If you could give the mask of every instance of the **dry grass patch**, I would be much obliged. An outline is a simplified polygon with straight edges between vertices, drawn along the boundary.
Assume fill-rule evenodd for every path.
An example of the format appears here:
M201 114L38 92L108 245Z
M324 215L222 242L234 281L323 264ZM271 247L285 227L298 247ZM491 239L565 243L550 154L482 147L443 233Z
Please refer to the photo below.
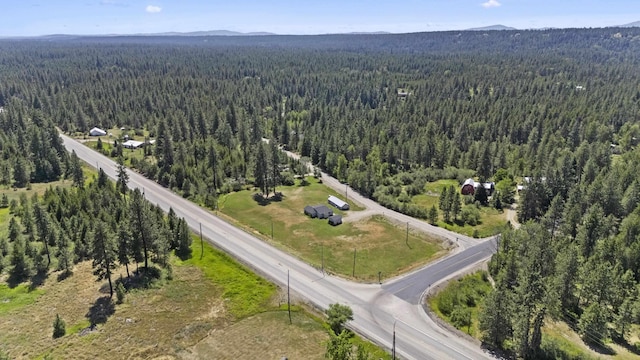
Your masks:
M325 329L316 321L303 314L297 313L292 313L292 322L290 326L287 311L275 311L255 315L221 330L213 331L210 335L195 346L187 351L180 353L180 358L187 359L279 359L286 355L289 359L324 359L325 348L323 342L329 338Z
M205 279L201 271L192 267L175 267L174 272L175 280L165 283L162 287L140 291L133 291L128 294L124 304L116 306L115 313L93 331L83 336L79 333L88 326L87 314L92 305L105 294L100 292L103 282L96 282L91 272L89 261L76 266L74 275L58 283L52 274L42 287L44 294L34 303L0 317L0 341L12 358L36 358L50 353L55 359L91 359L108 357L122 359L152 358L163 355L175 356L179 350L192 346L206 336L211 329L226 326L230 323L229 316L223 305L223 300L218 297L216 287ZM59 339L52 339L52 322L57 312L67 324L67 335Z

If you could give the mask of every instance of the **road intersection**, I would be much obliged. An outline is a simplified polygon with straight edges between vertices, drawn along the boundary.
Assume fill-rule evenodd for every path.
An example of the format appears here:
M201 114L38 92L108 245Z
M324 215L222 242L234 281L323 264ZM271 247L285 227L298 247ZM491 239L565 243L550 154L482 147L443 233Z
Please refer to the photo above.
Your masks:
M423 293L430 287L488 259L495 250L495 239L474 239L450 232L385 208L353 191L349 192L349 199L353 199L371 209L382 212L390 219L409 224L416 229L439 236L459 245L452 254L420 269L387 281L384 285L354 283L338 277L323 274L317 269L226 222L205 209L184 199L158 184L133 171L129 171L129 188L140 188L148 200L167 211L172 207L178 216L184 217L191 228L197 231L202 227L202 234L212 244L228 253L257 272L284 288L289 276L291 289L307 302L321 309L325 309L332 303L341 303L350 306L354 312L354 320L349 323L348 327L389 350L392 346L393 331L396 333L396 353L402 358L419 360L426 359L491 359L491 355L472 343L439 327L425 313L421 305ZM115 179L117 175L117 163L65 135L60 135L68 151L75 151L78 157L92 166L103 169L107 176ZM323 173L323 181L330 186L346 187Z

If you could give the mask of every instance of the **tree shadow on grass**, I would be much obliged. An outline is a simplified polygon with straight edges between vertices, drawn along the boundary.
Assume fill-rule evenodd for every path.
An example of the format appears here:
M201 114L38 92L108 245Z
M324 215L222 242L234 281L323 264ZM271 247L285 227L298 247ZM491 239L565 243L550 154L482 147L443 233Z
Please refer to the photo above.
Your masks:
M280 192L276 192L273 196L264 197L262 193L257 193L253 195L253 199L261 206L266 206L272 203L273 202L279 202L283 200L284 199L284 195Z
M43 270L45 271L39 271L30 278L30 282L29 289L33 290L43 285L46 280L47 279L49 274L47 270Z
M14 288L29 279L29 277L24 275L16 274L12 272L7 279L7 283L9 287L10 288Z
M73 272L71 271L63 270L65 271L61 271L57 276L57 281L59 282L63 281L72 275L73 275Z
M636 355L640 355L640 343L632 344L631 344L625 339L615 339L614 337L614 342L617 344L621 346L631 353Z
M134 289L147 289L153 287L155 283L162 279L162 272L159 268L152 266L148 268L143 267L133 272L131 277L117 279L114 284L114 289L120 281L124 285L127 290Z
M102 324L106 322L109 316L113 315L115 312L115 305L110 296L103 296L98 298L90 308L88 312L85 316L90 322L92 326L93 325Z
M611 355L609 356L616 355L616 354L615 350L609 346L603 343L587 342L586 341L586 345L592 350L600 354L605 355Z

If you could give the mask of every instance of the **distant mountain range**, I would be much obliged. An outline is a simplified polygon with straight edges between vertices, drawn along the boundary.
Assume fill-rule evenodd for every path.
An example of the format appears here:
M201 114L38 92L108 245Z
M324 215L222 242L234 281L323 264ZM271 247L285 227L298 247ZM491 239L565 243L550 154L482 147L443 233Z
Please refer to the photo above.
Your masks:
M210 31L181 32L148 33L142 34L135 34L132 36L257 36L276 35L275 33L265 32L250 32L246 33L226 30L212 30Z
M499 24L495 24L497 25L492 25L483 27L479 27L466 29L468 31L478 31L501 30L522 30L516 28L503 25ZM632 27L640 27L640 21L635 21L637 22L627 23L629 24L610 26L611 27L621 27L625 28ZM552 28L542 28L538 29L535 30L543 30L554 29Z
M498 24L496 25L492 25L483 27L479 27L467 29L465 30L472 31L479 31L498 30L517 30L516 28Z
M621 25L618 27L640 27L640 21L635 21L637 22L628 23L630 24Z
M124 34L81 35L61 34L54 34L39 36L35 38L54 39L68 38L89 37L110 37L133 36L141 37L145 36L154 37L162 36L183 37L216 36L262 36L279 35L279 34L268 32L241 32L225 30L212 30L208 31L178 32L146 33ZM466 29L463 31L497 31L524 30L499 24L493 25ZM333 33L330 35L367 35L365 34L378 35L391 34L390 32L382 31L376 31L374 32L360 32L338 33ZM623 28L636 27L640 27L640 21L636 21L628 24L612 26L609 27L619 27ZM540 28L534 30L546 30L554 28ZM28 36L24 37L8 37L11 38L32 38Z

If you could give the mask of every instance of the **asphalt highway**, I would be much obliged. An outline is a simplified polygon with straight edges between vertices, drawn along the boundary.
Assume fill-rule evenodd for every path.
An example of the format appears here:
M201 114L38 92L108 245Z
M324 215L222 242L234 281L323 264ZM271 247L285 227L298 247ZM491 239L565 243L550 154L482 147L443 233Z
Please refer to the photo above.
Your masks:
M202 234L208 241L285 289L289 277L291 290L310 304L324 310L331 304L338 302L350 306L354 312L354 320L348 323L348 327L381 346L391 349L394 331L396 336L396 354L405 359L487 359L493 357L476 345L441 328L428 317L420 305L420 298L428 287L443 281L468 267L486 260L494 250L495 246L491 239L480 240L462 237L435 227L424 226L436 235L458 242L460 247L451 255L414 272L391 280L383 285L354 283L340 278L328 275L290 255L264 242L252 235L224 221L208 211L184 199L158 184L133 171L129 171L129 188L140 188L150 202L157 204L167 212L172 207L178 216L185 218L191 228L198 233L202 227ZM116 179L117 163L67 136L60 135L68 152L74 150L80 159L97 168L101 168L111 178ZM384 208L384 214L403 222L416 220Z

